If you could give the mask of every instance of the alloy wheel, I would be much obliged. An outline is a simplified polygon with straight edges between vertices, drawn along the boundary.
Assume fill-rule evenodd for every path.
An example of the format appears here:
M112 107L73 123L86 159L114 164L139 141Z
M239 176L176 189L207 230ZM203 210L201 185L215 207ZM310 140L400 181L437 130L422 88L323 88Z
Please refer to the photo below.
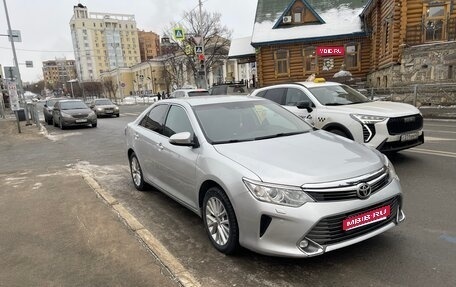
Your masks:
M141 170L139 163L136 157L132 157L131 162L131 171L133 180L136 186L140 186L142 181Z
M223 203L219 199L215 197L211 197L208 201L206 207L206 221L207 227L212 238L218 245L222 246L226 244L230 238L230 227L229 218L225 207Z

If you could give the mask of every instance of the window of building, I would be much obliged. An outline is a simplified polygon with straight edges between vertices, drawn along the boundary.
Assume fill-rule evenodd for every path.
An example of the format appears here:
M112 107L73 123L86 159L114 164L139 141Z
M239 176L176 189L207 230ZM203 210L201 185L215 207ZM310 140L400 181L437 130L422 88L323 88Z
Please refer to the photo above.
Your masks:
M445 20L446 10L446 5L430 5L425 7L426 11L425 12L424 31L424 35L425 41L440 41L446 39L446 32L445 34L446 26Z
M308 47L303 49L304 65L304 73L317 73L318 71L318 58L316 54L316 48L314 47Z
M391 35L392 35L390 26L392 25L391 21L387 20L383 23L382 43L382 47L381 47L383 54L388 54L391 50Z
M352 70L361 68L360 67L360 58L359 60L360 53L359 55L360 48L360 44L356 43L350 43L345 45L345 66L347 70Z
M276 76L290 75L289 74L289 51L287 50L278 50L274 52L275 64L275 68Z
M302 19L303 9L299 7L298 7L293 10L293 22L296 23L302 23Z

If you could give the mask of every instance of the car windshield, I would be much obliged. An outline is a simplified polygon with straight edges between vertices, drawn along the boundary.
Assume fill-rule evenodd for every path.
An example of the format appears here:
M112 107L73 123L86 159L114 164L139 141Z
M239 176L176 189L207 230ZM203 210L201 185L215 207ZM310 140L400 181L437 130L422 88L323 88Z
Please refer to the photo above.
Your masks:
M48 100L46 104L48 107L52 107L54 106L57 101L58 103L58 99L51 99L49 100Z
M200 91L189 91L188 94L189 97L200 96L209 96L209 92L204 90Z
M112 105L113 103L108 99L104 99L102 100L96 100L95 103L97 105Z
M236 142L260 140L269 138L293 135L307 132L313 129L302 120L273 102L262 100L260 101L242 101L202 105L194 107L194 111L208 142L215 144L232 143Z
M71 101L67 102L61 102L61 110L65 110L80 109L88 109L88 108L85 103L84 103L81 101Z
M370 100L363 95L357 91L345 85L329 85L325 86L309 88L310 91L322 105L331 106L356 104L360 103L369 102Z

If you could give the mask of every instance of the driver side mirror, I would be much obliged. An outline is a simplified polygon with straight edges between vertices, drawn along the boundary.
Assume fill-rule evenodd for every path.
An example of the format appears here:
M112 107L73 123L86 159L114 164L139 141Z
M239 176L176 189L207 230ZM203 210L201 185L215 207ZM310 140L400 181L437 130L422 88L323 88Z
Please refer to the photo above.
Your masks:
M299 102L297 106L298 109L306 109L309 113L313 111L312 106L311 108L311 103L307 101L301 101L303 102Z

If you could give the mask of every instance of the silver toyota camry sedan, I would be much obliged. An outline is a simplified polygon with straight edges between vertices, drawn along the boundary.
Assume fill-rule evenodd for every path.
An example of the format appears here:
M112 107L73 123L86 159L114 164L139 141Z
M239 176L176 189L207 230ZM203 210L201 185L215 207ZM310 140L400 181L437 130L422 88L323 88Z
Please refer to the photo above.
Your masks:
M150 184L201 216L209 239L218 251L231 255L241 246L262 254L291 257L306 257L318 255L359 242L379 234L393 227L405 219L402 209L402 195L399 180L392 165L384 155L360 144L328 132L314 129L299 118L271 101L254 97L232 96L170 99L159 101L147 109L133 122L126 127L127 149L133 183L138 190L146 190Z

